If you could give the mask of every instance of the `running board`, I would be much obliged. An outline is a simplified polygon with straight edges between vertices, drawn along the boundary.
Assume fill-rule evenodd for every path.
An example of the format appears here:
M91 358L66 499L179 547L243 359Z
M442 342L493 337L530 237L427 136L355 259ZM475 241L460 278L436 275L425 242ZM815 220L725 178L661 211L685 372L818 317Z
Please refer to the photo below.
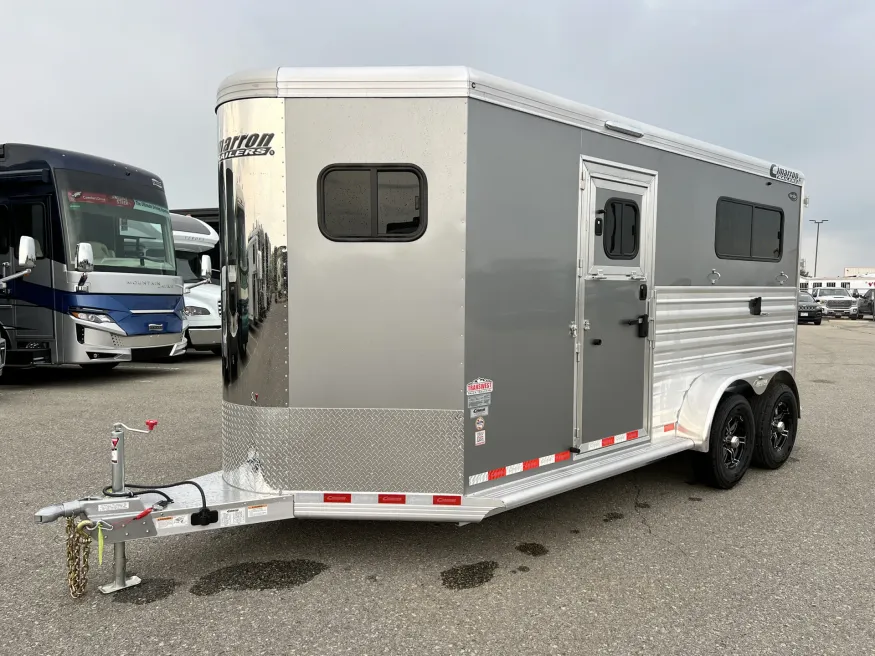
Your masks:
M654 442L635 445L611 454L582 459L572 465L563 468L534 475L475 493L471 497L493 500L501 503L502 507L497 508L492 514L532 503L592 483L627 472L672 455L693 448L692 440L680 437L667 437Z

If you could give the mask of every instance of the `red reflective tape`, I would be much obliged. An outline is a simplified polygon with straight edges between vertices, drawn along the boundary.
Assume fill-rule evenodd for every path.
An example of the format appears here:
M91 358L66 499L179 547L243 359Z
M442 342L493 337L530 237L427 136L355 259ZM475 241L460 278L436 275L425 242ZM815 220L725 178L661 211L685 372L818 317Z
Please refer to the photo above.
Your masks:
M433 505L452 505L456 506L461 505L462 501L462 497L457 495L433 495Z
M613 445L615 441L615 437L609 437L601 440L601 447L605 447Z
M337 493L325 493L323 496L323 501L326 503L351 503L351 494Z
M137 515L132 519L137 520L139 520L145 517L150 514L153 510L151 507L144 510Z
M558 462L570 459L570 451L566 451L561 453L555 454L555 462Z
M675 424L673 423L669 423L664 426L664 432L669 432L674 430L675 428Z
M395 504L406 504L406 495L402 494L378 494L378 503Z
M637 430L633 431L627 432L625 436L627 440L630 440L638 438L639 434L639 430Z
M540 459L534 459L532 460L528 460L523 463L523 471L539 467Z
M506 469L507 468L503 467L498 469L492 470L488 472L488 480L492 480L506 476Z

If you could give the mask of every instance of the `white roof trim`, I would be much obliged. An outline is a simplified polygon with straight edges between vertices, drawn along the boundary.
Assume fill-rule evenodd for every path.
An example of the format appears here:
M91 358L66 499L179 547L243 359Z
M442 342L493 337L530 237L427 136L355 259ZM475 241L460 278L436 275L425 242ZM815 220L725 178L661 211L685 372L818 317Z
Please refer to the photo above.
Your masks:
M414 97L469 97L662 150L778 180L772 171L781 168L777 164L742 154L578 103L523 85L465 67L372 67L282 68L236 73L222 82L217 95L217 106L233 100L261 97L299 98L304 97L363 97L367 98ZM799 171L790 171L791 176L798 175L798 179L782 180L801 186L804 178Z

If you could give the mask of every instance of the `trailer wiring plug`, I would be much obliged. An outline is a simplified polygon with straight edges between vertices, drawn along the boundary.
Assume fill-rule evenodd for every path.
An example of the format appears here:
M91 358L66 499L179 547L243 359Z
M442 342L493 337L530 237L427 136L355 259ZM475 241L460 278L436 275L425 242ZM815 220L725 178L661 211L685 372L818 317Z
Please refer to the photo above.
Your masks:
M192 525L204 526L218 522L218 511L209 509L203 488L197 483L193 481L181 481L176 483L156 485L149 485L126 483L125 487L131 489L124 492L113 493L110 485L102 491L106 497L129 497L134 496L133 490L139 490L139 495L156 494L164 498L155 505L163 504L161 509L166 508L174 500L162 490L187 485L195 487L199 492L201 499L201 509L191 515Z

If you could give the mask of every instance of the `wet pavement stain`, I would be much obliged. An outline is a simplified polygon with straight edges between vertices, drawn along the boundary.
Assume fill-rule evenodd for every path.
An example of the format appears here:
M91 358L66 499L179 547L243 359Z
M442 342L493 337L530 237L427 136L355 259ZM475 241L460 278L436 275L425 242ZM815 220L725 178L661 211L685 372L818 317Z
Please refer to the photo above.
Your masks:
M458 590L469 589L478 587L490 581L493 577L498 565L496 561L482 561L477 563L454 567L441 572L441 577L442 583L447 589Z
M813 383L824 384L835 384L835 381L826 379L813 379L812 381Z
M549 551L544 545L537 543L521 543L516 548L517 550L527 555L535 557L546 555Z
M617 512L609 512L604 515L603 522L610 522L625 518L624 517L624 514Z
M378 581L378 577L375 575L369 575L365 578L370 582L374 582L374 583Z
M688 500L692 502L701 502L703 499L701 497L697 497L692 496L688 497Z
M169 579L145 579L139 585L121 590L113 594L112 601L116 603L122 603L134 605L144 605L165 599L173 593L177 585L176 581Z
M522 565L517 568L519 572L524 572L522 573L529 572L530 570L530 568L528 566Z
M639 509L650 509L651 507L650 503L644 502L639 502L635 501L635 507Z
M800 462L800 458L793 456L789 456L788 459L791 462Z
M242 563L218 569L202 577L191 587L190 592L198 596L208 596L227 590L241 591L250 590L284 589L299 586L310 581L329 568L325 563L302 559L297 559L288 561L278 560L259 562Z
M580 534L580 530L578 529L572 529L570 532L573 534Z

